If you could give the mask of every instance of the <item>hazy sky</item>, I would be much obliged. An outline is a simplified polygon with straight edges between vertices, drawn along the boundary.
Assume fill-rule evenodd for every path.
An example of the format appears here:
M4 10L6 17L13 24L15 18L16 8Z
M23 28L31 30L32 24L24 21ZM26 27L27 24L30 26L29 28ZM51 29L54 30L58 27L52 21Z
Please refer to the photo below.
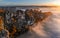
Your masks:
M0 6L3 5L41 5L52 4L55 2L53 1L57 2L55 1L60 1L60 0L0 0Z

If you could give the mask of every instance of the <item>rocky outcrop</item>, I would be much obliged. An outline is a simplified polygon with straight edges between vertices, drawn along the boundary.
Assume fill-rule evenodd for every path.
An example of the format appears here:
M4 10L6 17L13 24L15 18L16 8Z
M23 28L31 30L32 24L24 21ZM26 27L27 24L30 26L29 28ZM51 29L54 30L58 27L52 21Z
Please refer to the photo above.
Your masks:
M5 23L4 27L6 28L3 28L9 31L9 36L11 37L15 37L16 35L16 37L30 30L30 27L34 26L32 25L34 24L40 21L40 22L44 20L51 15L53 14L50 12L43 12L40 10L41 11L36 10L28 9L24 11L22 10L17 10L16 12L12 13L10 11L6 10L8 11L5 11L3 18L4 16L4 25Z

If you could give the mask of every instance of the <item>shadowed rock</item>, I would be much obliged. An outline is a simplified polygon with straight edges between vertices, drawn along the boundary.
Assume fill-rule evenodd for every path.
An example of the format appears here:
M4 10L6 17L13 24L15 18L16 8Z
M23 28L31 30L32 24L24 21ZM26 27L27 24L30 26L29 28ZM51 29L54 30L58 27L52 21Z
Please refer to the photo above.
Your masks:
M15 38L31 30L31 27L35 28L33 26L34 26L34 24L37 24L38 22L41 22L47 18L48 18L49 16L53 14L51 12L42 12L37 10L27 9L27 10L23 11L22 10L17 10L16 12L12 14L10 11L6 11L6 13L4 13L6 15L2 17L5 17L5 20L4 19L5 23L4 23L5 24L4 27L6 27L5 29L7 29L9 31L9 34L11 38ZM37 26L37 25L36 25ZM34 33L34 32L33 33ZM36 38L37 38L37 37Z

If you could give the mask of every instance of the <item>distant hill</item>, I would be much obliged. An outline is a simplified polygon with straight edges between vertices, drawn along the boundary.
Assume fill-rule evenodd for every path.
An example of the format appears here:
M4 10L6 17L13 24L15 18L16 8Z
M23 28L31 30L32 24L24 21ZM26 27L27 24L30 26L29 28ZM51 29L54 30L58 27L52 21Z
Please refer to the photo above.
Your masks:
M34 6L30 5L28 6L0 6L0 8L3 7L60 7L60 6Z

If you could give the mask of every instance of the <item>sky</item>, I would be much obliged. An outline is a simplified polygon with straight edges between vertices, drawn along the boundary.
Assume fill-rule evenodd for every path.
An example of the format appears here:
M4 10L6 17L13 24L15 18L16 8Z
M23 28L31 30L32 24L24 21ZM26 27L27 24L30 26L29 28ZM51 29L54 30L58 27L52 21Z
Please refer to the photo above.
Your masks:
M0 6L7 5L51 5L56 4L60 5L60 4L57 3L60 3L59 1L60 1L60 0L4 0L0 0Z

